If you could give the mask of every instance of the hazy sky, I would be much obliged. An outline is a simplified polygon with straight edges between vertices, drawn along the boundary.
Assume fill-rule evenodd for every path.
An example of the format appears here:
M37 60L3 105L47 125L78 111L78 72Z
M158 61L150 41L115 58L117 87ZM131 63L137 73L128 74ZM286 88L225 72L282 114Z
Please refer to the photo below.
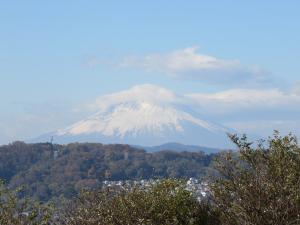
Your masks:
M127 89L135 85L148 83L158 85L182 94L191 94L200 101L206 101L208 113L214 114L214 118L227 125L246 132L258 133L262 135L269 134L272 129L276 128L300 134L300 43L300 1L296 0L276 1L272 0L226 1L177 0L167 1L160 0L146 1L141 0L113 1L28 1L1 1L0 9L0 144L19 139L27 139L64 126L84 116L85 112L78 110L79 106L96 98L101 95Z

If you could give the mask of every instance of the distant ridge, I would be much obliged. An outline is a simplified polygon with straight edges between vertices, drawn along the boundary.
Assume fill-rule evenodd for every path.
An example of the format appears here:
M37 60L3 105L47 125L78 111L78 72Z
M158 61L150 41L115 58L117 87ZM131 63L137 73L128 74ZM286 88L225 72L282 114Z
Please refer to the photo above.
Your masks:
M213 148L200 146L192 145L186 145L174 142L169 142L171 143L166 143L161 145L155 146L140 146L132 145L133 147L146 150L148 152L156 152L165 150L169 150L179 152L185 151L192 152L204 152L205 154L216 153L217 153L225 149Z

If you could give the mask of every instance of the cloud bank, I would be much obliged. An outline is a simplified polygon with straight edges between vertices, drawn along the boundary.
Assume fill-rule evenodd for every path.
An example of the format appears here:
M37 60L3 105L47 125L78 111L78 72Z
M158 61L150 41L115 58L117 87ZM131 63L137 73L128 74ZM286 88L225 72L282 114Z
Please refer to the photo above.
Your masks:
M274 88L272 89L232 89L225 91L214 93L209 94L201 93L196 93L188 94L185 96L192 98L195 102L203 107L209 108L217 112L221 113L240 110L254 111L261 110L274 109L282 111L283 109L288 110L296 110L300 109L300 95L293 90L286 92Z
M268 72L257 66L251 65L253 66L244 65L238 60L230 60L222 59L212 56L198 53L198 47L190 47L177 50L167 53L159 53L140 56L129 56L125 57L115 64L118 68L137 68L149 72L163 74L175 79L190 80L202 82L210 84L227 85L233 85L237 84L244 86L251 84L258 84L268 82Z
M162 87L156 85L148 84L143 84L141 85L137 85L127 90L122 91L106 95L101 96L90 102L86 104L79 106L75 111L81 110L93 112L92 111L100 111L109 109L109 107L120 104L131 102L146 102L153 103L166 106L172 104L185 104L187 99L186 97L177 94L172 91Z
M264 89L227 89L229 90L210 93L205 93L199 92L195 93L179 94L175 93L171 90L156 85L148 84L144 84L142 85L137 85L129 89L115 93L101 96L95 100L85 105L85 109L92 110L99 110L107 108L116 104L127 102L149 102L162 105L177 104L189 106L197 110L210 115L218 115L225 116L229 114L233 114L243 112L250 116L250 113L257 112L266 112L271 111L274 116L278 112L284 118L284 112L296 113L300 112L300 93L298 93L292 88L286 92L279 89L272 88ZM267 115L271 117L272 115Z
M130 89L112 94L101 96L94 101L88 104L86 108L92 111L105 110L116 104L139 101L140 102L151 102L165 106L174 104L189 108L202 115L207 119L218 122L242 132L251 133L255 133L264 136L271 134L274 129L279 129L285 131L291 131L300 136L300 128L294 124L300 124L299 114L300 116L300 94L296 93L292 87L289 91L284 91L272 88L268 89L228 89L230 90L211 93L199 93L177 94L165 88L149 84L144 85L137 85Z

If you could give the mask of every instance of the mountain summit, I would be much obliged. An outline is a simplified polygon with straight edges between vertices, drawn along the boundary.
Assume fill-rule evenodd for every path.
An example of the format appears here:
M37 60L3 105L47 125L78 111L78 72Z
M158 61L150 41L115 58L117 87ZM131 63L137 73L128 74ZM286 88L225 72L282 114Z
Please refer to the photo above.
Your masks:
M76 142L87 142L118 143L136 145L150 146L163 144L169 142L178 142L183 144L202 145L223 148L228 146L227 132L231 132L232 130L223 126L201 118L189 107L185 103L187 100L185 96L178 95L166 89L153 85L142 85L136 86L128 90L101 97L94 102L92 106L96 111L94 114L67 127L47 135L48 136L54 136L55 141L61 143Z

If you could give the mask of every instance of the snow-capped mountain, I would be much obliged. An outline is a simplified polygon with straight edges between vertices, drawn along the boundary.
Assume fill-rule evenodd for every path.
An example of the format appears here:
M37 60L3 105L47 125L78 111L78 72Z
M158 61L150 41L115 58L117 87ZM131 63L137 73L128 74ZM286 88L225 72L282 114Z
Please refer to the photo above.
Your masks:
M140 85L125 91L101 97L90 106L97 111L90 116L67 127L43 136L39 138L40 140L47 137L53 136L55 141L60 143L75 142L90 142L113 143L119 143L137 145L150 146L163 144L169 142L176 142L184 144L198 145L223 148L229 146L229 142L226 133L232 130L216 123L203 119L189 107L185 104L187 101L184 96L177 95L169 90L153 85Z

